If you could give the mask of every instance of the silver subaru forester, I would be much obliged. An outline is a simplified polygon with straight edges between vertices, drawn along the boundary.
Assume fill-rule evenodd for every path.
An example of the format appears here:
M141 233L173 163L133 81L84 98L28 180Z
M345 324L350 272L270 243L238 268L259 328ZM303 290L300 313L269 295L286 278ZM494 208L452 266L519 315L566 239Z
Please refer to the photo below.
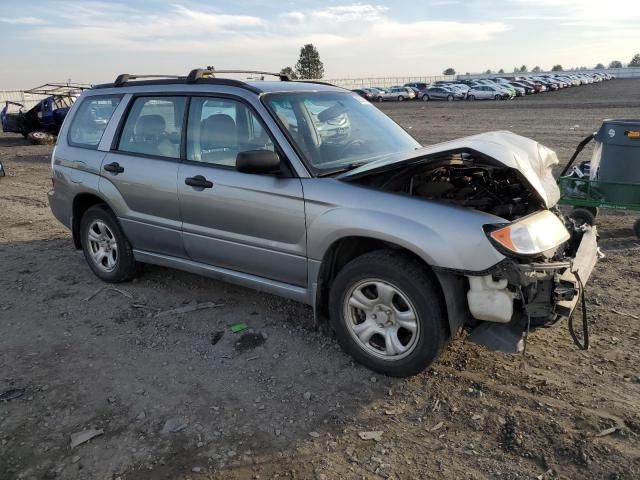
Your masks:
M48 199L54 215L72 231L74 242L95 274L106 282L125 282L138 273L140 263L162 265L221 279L309 304L319 320L328 317L341 346L358 361L376 371L400 377L418 373L436 359L448 341L464 327L471 328L470 338L498 350L516 352L522 347L523 332L570 317L596 261L596 229L577 225L557 211L559 192L551 170L558 162L555 153L534 141L508 132L490 132L424 148L370 102L347 90L319 82L293 81L282 75L278 81L243 81L220 77L221 72L197 69L185 76L145 78L121 74L114 83L95 86L83 93L65 120L52 157L53 183Z

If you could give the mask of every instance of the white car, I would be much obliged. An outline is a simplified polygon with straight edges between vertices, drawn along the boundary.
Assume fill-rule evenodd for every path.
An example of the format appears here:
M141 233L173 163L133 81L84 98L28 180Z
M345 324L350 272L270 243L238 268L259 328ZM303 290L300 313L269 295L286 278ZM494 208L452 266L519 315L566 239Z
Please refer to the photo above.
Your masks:
M471 101L478 100L503 100L509 97L509 93L506 92L502 89L496 86L492 86L479 84L474 86L472 85L470 89L467 94L467 100Z
M396 101L413 100L416 96L415 92L409 87L403 87L392 87L387 91L378 95L377 100L378 102L387 101Z

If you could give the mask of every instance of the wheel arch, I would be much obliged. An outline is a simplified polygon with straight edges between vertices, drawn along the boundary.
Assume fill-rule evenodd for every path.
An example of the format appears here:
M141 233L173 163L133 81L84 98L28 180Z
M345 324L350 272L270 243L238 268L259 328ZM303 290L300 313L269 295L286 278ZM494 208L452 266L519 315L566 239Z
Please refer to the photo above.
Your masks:
M337 238L326 250L320 263L316 280L314 303L314 310L318 318L328 319L329 292L333 281L342 268L357 257L376 250L389 250L404 254L420 264L428 276L433 279L441 300L441 306L446 317L449 336L454 335L465 322L468 309L466 301L466 278L462 275L456 275L433 267L420 255L408 247L393 242L372 237L354 235Z
M74 197L72 208L72 233L74 245L77 250L82 248L80 236L80 230L81 220L86 211L93 206L100 204L103 204L112 210L112 208L106 200L95 193L83 192L85 193L80 193Z

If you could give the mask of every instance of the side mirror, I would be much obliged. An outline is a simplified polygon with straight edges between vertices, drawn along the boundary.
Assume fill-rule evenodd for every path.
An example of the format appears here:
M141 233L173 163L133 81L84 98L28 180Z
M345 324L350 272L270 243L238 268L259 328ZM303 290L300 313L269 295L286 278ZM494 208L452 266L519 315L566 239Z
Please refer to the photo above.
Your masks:
M273 173L279 171L281 163L281 160L278 154L269 150L249 150L237 154L236 161L236 170L245 173L260 174Z

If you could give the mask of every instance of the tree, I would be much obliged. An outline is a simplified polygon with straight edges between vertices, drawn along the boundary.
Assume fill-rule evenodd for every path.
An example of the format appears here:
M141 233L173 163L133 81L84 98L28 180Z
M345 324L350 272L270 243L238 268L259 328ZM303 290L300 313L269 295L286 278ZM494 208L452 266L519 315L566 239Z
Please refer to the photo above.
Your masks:
M640 67L640 54L636 54L629 63L628 66L629 67Z
M486 74L492 74L492 71L489 69L487 69L485 73Z
M536 72L536 73L541 71L541 67L539 66L535 66L532 70L532 72Z
M297 76L302 79L321 79L324 75L324 67L319 55L318 50L311 44L306 44L301 49L299 58L295 68Z
M601 63L599 63L593 68L598 69L605 69L605 66Z
M522 65L520 68L520 72L527 72L528 70L528 69L526 65Z
M498 74L503 74L505 73L504 69L501 68L498 72Z
M280 72L281 75L286 75L291 79L295 81L298 77L296 73L292 67L288 66L283 68L282 68Z
M558 64L557 64L553 66L551 71L563 71L563 69L562 65Z
M617 60L610 62L609 67L610 68L622 68L623 66L621 62Z
M447 75L447 76L451 75L455 75L456 73L455 69L450 67L443 71L443 75Z

